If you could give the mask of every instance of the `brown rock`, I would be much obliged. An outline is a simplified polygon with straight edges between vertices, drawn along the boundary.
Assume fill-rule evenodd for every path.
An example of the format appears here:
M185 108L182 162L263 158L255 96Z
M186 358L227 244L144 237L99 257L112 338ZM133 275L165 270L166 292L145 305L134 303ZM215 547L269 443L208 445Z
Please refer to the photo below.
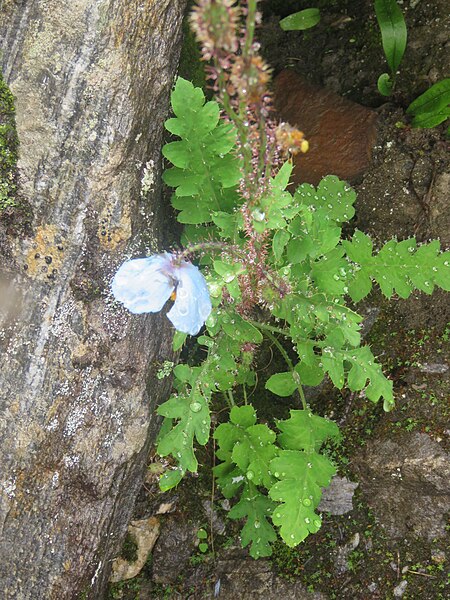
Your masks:
M311 84L291 70L284 70L274 80L275 107L281 119L302 130L310 145L309 151L305 154L300 154L295 157L293 179L296 184L307 182L316 185L324 175L333 174L343 179L350 181L363 173L370 163L372 147L376 138L376 125L377 115L374 111L348 100L330 91Z

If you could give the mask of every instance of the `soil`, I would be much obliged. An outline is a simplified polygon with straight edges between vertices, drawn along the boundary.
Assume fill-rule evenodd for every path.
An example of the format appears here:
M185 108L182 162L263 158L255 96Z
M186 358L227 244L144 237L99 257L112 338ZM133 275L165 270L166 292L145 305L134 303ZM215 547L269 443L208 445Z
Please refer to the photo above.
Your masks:
M150 474L137 503L135 519L155 514L163 501L170 504L169 514L161 515L162 533L153 554L139 578L111 586L110 598L214 598L270 598L389 599L399 597L410 600L443 600L449 597L450 525L445 526L445 514L435 514L443 521L431 538L402 517L396 530L395 512L383 515L368 483L368 464L389 441L411 455L404 460L419 460L414 453L425 440L433 458L450 450L450 370L449 366L450 304L445 293L416 294L408 300L385 301L375 290L358 310L367 316L367 340L394 382L396 408L385 414L380 406L347 391L340 393L327 384L309 394L317 411L337 421L343 432L343 443L329 448L341 475L360 483L353 499L353 510L345 515L325 515L322 528L294 550L276 542L273 556L256 567L237 543L238 525L226 519L227 504L214 489L206 468L197 478L186 478L175 492L160 496L154 477ZM377 91L377 78L386 68L372 1L319 0L313 3L290 0L268 0L263 3L264 22L260 32L263 54L276 73L289 66L312 82L378 111L378 135L370 166L355 187L358 195L357 215L353 226L370 233L380 244L393 236L403 239L413 236L422 241L439 236L443 247L450 246L449 157L445 124L430 130L413 130L404 111L410 102L432 84L450 74L450 23L447 0L414 0L402 2L408 29L408 44L393 96L386 100ZM398 488L385 484L386 494L407 493L412 517L416 498L429 502L429 511L448 506L449 490L430 483L425 474L413 479L395 480ZM321 7L322 20L317 27L305 32L283 32L278 25L279 18L312 5ZM200 527L208 530L208 548L201 553L196 533ZM212 464L213 449L210 445L199 453L199 463ZM183 551L178 551L173 537L178 523ZM261 395L258 410L264 416L269 401ZM280 402L278 417L285 416L287 405ZM171 544L165 543L164 526ZM170 560L170 568L160 566ZM215 508L211 514L211 497Z

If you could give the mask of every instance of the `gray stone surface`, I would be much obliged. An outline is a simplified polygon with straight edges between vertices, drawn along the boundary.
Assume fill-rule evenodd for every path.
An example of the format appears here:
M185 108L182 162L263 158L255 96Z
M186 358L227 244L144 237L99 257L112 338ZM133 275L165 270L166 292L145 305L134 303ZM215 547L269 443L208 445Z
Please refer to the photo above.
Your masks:
M439 445L426 434L418 433L407 433L392 438L371 440L362 455L356 458L355 463L359 473L361 487L378 520L384 525L391 537L400 538L411 535L431 540L445 535L445 515L450 509L450 456Z
M336 475L332 480L329 486L323 490L322 497L318 509L319 511L329 513L333 515L341 515L345 514L353 509L353 505L352 501L355 490L359 484L352 482L346 478L342 478Z
M138 0L8 0L0 3L1 60L4 76L16 98L21 192L33 212L26 230L0 230L0 432L0 586L2 599L62 600L77 597L101 599L111 562L129 520L150 441L153 407L166 395L169 382L154 377L160 363L171 356L169 323L163 316L132 317L113 302L108 292L111 275L126 255L158 247L163 216L159 203L160 150L169 94L177 63L185 0L142 1ZM154 183L148 196L141 197L141 183L146 164ZM145 229L146 243L136 241Z

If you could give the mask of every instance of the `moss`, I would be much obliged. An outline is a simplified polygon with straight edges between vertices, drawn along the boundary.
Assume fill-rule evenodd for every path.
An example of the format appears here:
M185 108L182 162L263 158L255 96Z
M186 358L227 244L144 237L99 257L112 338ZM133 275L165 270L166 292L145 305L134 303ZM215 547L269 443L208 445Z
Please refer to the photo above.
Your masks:
M206 84L205 69L204 71L205 64L201 59L201 55L199 47L196 41L195 36L190 28L188 14L192 5L191 1L188 6L188 10L183 23L183 33L184 39L181 51L178 74L185 79L190 80L197 88L198 86L205 90Z
M18 150L18 139L15 124L15 117L14 98L8 87L0 74L0 212L8 207L15 206L17 154Z
M128 532L123 543L120 556L125 560L130 563L132 563L136 561L138 557L138 545L134 536L129 533Z

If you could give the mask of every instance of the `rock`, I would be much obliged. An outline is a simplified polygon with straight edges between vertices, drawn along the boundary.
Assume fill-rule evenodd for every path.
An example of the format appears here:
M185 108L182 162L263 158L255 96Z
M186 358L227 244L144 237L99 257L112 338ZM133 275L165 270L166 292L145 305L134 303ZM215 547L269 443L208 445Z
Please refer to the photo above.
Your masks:
M322 512L327 512L333 515L341 515L345 514L353 509L352 500L355 490L359 484L351 482L346 478L336 477L333 478L329 487L324 489L318 510Z
M160 524L157 518L151 516L150 518L131 522L128 528L128 533L136 543L137 547L137 557L135 561L129 562L123 558L119 557L114 560L112 567L112 574L110 580L113 583L130 579L138 575L144 565L158 538L160 530Z
M171 342L173 334L163 315L135 317L113 302L109 292L109 280L123 259L149 248L159 249L168 218L161 197L161 147L170 94L178 60L186 0L111 0L62 2L58 0L6 1L0 8L0 60L3 76L15 98L17 132L20 140L20 193L30 208L26 232L0 226L0 280L13 290L7 312L0 310L0 588L2 597L39 600L71 598L102 599L111 566L129 522L158 422L153 410L170 393L170 381L156 378L160 363L172 358ZM154 163L155 190L141 199L141 182L147 162Z
M450 510L450 457L441 447L426 434L418 433L406 433L393 439L377 439L370 441L362 455L355 458L355 465L358 471L361 488L379 521L384 525L390 535L395 538L401 538L412 534L429 540L445 536L445 513Z
M361 175L369 166L373 144L375 143L377 114L372 110L350 101L329 90L313 85L291 70L284 70L274 80L275 107L281 119L302 130L310 145L309 151L294 158L294 169L293 180L297 183L308 182L316 185L324 175L334 174L343 179L351 181Z
M406 590L406 588L408 584L407 580L403 580L395 587L393 591L394 597L399 598L401 598L404 594Z
M299 600L327 600L325 595L315 592L308 592L299 582L289 582L275 575L271 568L270 562L263 560L256 561L243 554L242 550L230 551L229 557L219 561L216 568L217 577L209 593L201 597L213 598L215 591L219 588L218 599L223 600L230 600L243 599L248 600L264 598L264 600L292 599Z
M421 372L433 374L442 374L448 371L449 368L447 364L439 363L425 363L421 365L419 369Z
M219 535L223 535L226 531L226 527L225 523L219 514L210 500L203 500L202 504L204 511L208 519L208 523L212 524L212 528L214 533Z
M336 572L340 575L348 571L349 569L348 561L348 557L351 552L357 548L360 542L360 535L357 531L352 537L346 545L339 548L335 561Z
M178 516L173 515L166 520L162 528L160 536L155 546L153 553L153 580L158 583L165 584L173 583L186 566L193 551L197 540L196 533L199 526L185 521Z

